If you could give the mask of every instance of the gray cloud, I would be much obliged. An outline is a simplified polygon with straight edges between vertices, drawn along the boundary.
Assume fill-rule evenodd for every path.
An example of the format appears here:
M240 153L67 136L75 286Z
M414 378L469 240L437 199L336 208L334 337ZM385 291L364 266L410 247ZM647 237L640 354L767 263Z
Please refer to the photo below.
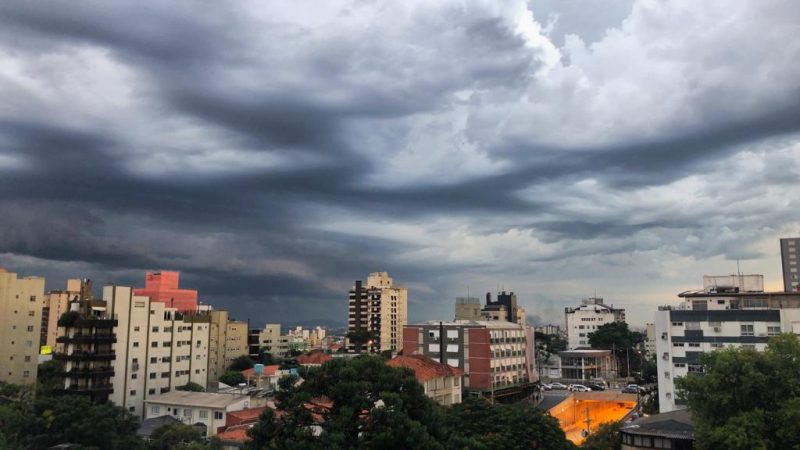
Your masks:
M65 277L90 274L102 282L140 283L144 269L182 269L186 284L200 289L205 300L254 321L344 317L344 295L351 281L373 270L386 270L412 289L412 320L450 315L452 299L468 285L479 292L501 285L515 288L531 316L560 321L560 307L599 288L647 319L647 307L664 302L707 272L727 271L729 259L745 258L755 270L777 275L776 237L798 229L800 64L795 3L781 1L735 4L664 5L618 2L600 13L562 2L532 5L494 2L384 5L356 3L340 6L294 3L262 5L143 4L129 7L121 5L11 2L0 5L0 185L0 263L20 272L46 274L50 288L59 288Z

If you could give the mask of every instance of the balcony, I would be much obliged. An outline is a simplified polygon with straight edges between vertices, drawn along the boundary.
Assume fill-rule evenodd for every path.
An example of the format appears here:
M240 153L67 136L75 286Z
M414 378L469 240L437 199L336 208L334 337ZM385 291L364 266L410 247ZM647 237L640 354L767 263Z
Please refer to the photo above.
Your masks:
M57 343L116 343L117 339L115 335L93 334L84 334L78 333L71 336L58 336L56 340Z
M81 317L76 320L74 326L76 328L112 328L118 326L118 320L115 318L107 318Z
M109 367L104 367L102 368L74 368L66 372L67 376L73 379L82 378L109 377L113 377L115 373L113 368Z
M111 352L74 352L70 354L57 353L53 355L54 359L65 361L111 361L115 359L115 353Z
M65 392L69 393L82 394L109 394L113 393L113 386L110 382L106 384L88 385L87 386L77 385L72 385L66 388Z

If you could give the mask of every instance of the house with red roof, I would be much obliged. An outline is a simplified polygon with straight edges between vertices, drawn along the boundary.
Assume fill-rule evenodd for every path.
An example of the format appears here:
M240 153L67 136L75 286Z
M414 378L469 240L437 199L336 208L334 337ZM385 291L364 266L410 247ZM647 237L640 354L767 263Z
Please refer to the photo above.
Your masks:
M423 385L426 395L442 405L449 405L461 403L462 399L462 381L464 373L461 369L444 364L422 355L400 355L386 362L388 366L412 369L417 380Z
M301 355L297 357L297 363L302 366L307 367L318 367L325 363L333 358L321 350L312 350L311 352Z

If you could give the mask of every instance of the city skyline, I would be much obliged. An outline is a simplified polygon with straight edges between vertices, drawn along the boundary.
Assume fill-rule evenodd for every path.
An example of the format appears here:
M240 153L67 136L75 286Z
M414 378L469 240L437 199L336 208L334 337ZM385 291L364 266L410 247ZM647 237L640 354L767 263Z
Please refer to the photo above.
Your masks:
M63 289L67 279L86 276L97 282L142 287L145 271L179 270L182 287L199 291L198 300L260 323L347 317L347 292L370 272L385 271L408 290L408 323L452 316L454 298L504 290L515 292L528 315L563 324L563 310L594 294L625 310L629 322L641 328L659 305L676 303L678 292L702 287L702 275L764 274L766 290L783 290L780 239L800 236L800 82L799 5L790 1L677 3L616 0L605 2L403 2L399 4L293 2L239 5L141 4L128 6L89 2L83 11L69 3L8 2L0 6L0 238L0 266L21 276L45 276L48 290Z

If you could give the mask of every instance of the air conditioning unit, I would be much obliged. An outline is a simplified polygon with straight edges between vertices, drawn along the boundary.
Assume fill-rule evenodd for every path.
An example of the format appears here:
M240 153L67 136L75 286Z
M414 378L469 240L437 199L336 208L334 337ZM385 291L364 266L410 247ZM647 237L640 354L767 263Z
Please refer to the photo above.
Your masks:
M662 358L664 360L669 360L669 353L665 353L667 352L663 353Z
M672 396L672 394L668 392L667 394L666 392L666 398L671 398Z
M670 378L670 371L669 373L668 371L664 373L664 377L668 379Z
M721 327L714 327L713 330L715 332L721 332Z
M665 332L663 332L661 336L662 340L667 340L668 334Z

